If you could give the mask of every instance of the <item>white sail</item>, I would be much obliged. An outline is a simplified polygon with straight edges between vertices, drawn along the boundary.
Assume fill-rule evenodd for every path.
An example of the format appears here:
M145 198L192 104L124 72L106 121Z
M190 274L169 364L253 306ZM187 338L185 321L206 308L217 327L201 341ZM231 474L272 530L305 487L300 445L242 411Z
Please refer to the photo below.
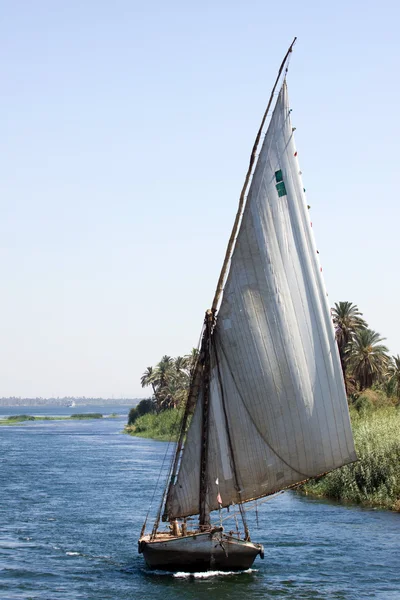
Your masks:
M281 89L254 174L235 247L213 336L213 342L208 455L208 509L218 509L216 479L223 506L260 497L356 460L341 368L325 290L318 262L304 193L290 118L286 82ZM172 517L198 514L200 443L199 408L194 418L183 453L181 467L168 499L167 512Z

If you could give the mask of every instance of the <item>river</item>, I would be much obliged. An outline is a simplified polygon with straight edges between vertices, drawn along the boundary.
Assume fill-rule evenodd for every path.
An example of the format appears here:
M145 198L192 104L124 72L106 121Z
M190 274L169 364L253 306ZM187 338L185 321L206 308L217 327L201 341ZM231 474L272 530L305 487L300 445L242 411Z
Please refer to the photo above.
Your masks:
M142 556L137 554L137 539L168 444L121 435L128 407L76 407L75 412L120 413L118 418L86 421L40 421L0 428L0 599L5 600L23 599L28 600L120 600L141 598L193 600L212 599L363 599L400 600L400 514L314 500L292 493L285 493L264 504L259 510L258 526L254 514L249 517L253 540L265 544L265 560L256 559L253 570L237 574L174 574L152 573L145 568ZM55 414L55 410L30 407L29 414ZM3 415L25 412L19 407L2 411Z

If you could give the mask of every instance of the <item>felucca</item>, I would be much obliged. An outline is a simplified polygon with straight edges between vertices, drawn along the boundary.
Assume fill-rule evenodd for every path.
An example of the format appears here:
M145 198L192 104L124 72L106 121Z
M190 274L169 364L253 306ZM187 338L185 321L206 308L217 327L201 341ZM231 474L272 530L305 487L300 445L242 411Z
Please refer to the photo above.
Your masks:
M192 374L188 399L166 487L152 532L146 535L144 523L139 542L139 551L150 568L186 571L248 569L258 554L263 558L263 545L251 541L243 504L268 496L356 460L343 379L328 302L313 236L292 127L286 79L287 66L295 39L283 60L251 154L250 164L240 198L238 210L211 309L206 312L199 358ZM232 506L242 522L242 530L225 531L220 520L212 524L211 512ZM256 153L276 88L284 77L258 159ZM199 514L199 525L191 530L186 520ZM160 518L170 523L168 531L159 531Z

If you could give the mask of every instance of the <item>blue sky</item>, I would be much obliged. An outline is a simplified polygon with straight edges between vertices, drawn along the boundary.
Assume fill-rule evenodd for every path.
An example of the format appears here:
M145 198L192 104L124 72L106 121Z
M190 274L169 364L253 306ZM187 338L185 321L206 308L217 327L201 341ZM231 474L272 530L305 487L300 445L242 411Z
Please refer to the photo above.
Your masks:
M1 44L0 231L1 286L0 303L0 396L73 395L100 396L142 396L139 375L164 354L175 356L186 353L197 343L204 312L211 302L253 142L280 61L295 34L298 38L287 78L299 156L330 301L348 300L358 304L370 326L385 336L392 354L400 353L398 256L400 251L398 174L400 85L399 80L399 5L394 2L295 2L227 1L199 3L121 0L17 1L2 3Z

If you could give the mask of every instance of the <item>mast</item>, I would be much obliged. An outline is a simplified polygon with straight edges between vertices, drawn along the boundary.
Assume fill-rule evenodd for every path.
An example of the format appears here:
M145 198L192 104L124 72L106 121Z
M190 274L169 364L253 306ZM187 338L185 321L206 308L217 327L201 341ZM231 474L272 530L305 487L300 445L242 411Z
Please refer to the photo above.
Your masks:
M206 505L207 494L208 456L209 420L210 384L211 358L211 338L214 315L210 310L206 311L204 336L205 342L205 352L203 372L203 394L202 427L202 438L200 464L200 484L199 507L199 521L200 529L205 529L210 524L209 517L209 512Z
M223 290L225 280L236 237L238 233L241 217L243 213L245 202L246 192L248 188L256 157L258 147L266 119L272 103L274 94L280 79L282 73L291 53L297 38L295 36L280 66L277 77L275 82L264 114L253 146L249 164L244 183L240 195L238 208L231 234L226 251L223 264L217 285L212 305L212 310L215 314L217 310L220 297Z

